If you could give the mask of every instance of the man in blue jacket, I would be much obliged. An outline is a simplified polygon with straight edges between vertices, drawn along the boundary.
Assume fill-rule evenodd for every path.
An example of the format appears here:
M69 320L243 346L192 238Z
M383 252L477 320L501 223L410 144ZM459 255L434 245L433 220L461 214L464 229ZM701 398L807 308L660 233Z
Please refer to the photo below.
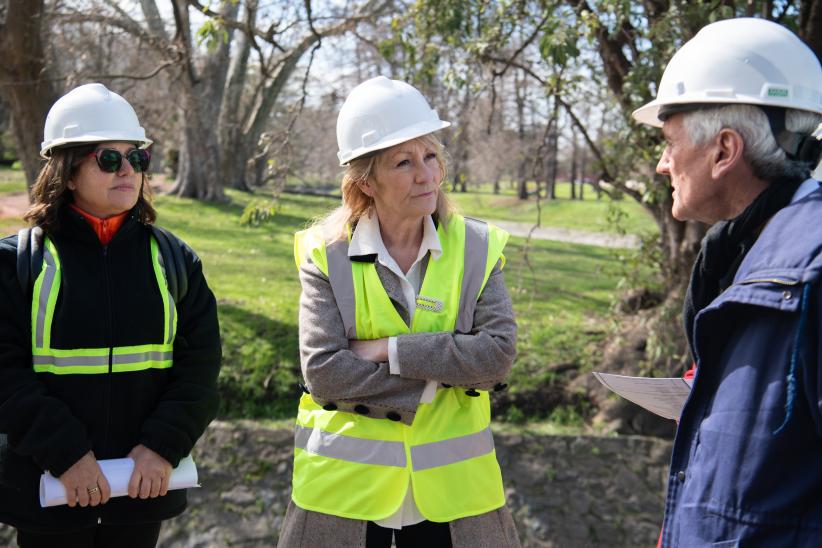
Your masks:
M815 54L787 29L762 19L733 19L708 25L674 55L663 74L656 99L633 113L638 121L662 128L667 143L656 171L671 178L674 218L696 220L712 225L701 245L687 293L684 314L686 334L697 368L692 393L682 412L672 456L661 545L666 547L719 546L809 547L822 545L822 282L822 188L808 175L820 158L821 142L812 135L822 119L822 70Z

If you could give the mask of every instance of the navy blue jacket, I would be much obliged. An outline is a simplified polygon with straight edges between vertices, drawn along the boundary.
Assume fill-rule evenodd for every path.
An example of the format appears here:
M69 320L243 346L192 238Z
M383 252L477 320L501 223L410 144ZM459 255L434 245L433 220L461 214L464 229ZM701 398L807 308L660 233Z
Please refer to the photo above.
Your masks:
M733 284L697 315L694 328L697 368L693 390L683 410L675 442L668 485L662 543L663 547L748 546L775 548L822 546L822 363L822 192L821 188L775 214L739 267Z

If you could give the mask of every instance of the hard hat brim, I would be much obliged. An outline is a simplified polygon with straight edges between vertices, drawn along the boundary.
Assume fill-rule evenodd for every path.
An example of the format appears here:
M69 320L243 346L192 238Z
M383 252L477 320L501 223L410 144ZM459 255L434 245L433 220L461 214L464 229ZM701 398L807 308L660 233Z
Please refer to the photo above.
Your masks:
M415 125L382 139L375 145L364 147L360 147L351 151L342 152L338 152L338 157L340 161L340 166L346 166L352 161L371 152L388 148L399 144L434 132L448 127L452 125L450 122L439 120L434 122L426 121Z
M687 95L683 95L680 99L661 101L656 99L633 111L632 116L638 122L658 128L663 127L663 121L659 119L660 110L665 106L688 104L701 105L715 105L720 106L738 104L744 104L754 106L776 107L811 112L817 114L822 114L822 110L809 101L804 104L797 101L790 101L764 100L758 97L742 96L738 95L733 97L723 98Z
M633 111L632 116L637 122L655 127L661 128L663 126L663 122L658 117L660 108L663 106L661 102L654 100Z
M107 134L103 132L98 134L90 135L84 135L80 137L66 138L56 139L47 143L45 142L41 144L41 149L40 153L41 157L48 159L51 155L51 151L56 148L68 145L89 143L106 142L114 142L118 141L125 142L131 142L138 146L138 148L144 149L149 147L153 142L152 140L144 137L135 139L134 136L125 136L121 134Z

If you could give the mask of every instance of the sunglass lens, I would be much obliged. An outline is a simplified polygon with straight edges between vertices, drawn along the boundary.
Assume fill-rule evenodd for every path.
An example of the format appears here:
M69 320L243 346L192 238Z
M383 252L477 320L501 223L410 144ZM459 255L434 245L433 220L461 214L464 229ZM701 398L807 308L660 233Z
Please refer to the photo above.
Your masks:
M150 159L150 155L148 151L144 149L134 149L127 154L128 161L136 172L144 172L148 170Z
M122 156L119 151L111 149L103 149L98 151L96 156L98 165L102 171L109 173L117 172L120 168L122 160Z

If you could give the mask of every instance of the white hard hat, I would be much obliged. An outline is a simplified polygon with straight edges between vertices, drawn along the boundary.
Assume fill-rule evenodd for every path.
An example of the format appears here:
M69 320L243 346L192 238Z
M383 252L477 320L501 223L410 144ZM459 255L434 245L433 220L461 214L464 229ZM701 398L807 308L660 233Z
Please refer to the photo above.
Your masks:
M633 116L637 121L661 128L660 110L667 111L687 110L687 105L700 104L727 104L736 103L790 108L822 114L822 69L814 54L795 34L778 24L758 18L736 18L717 22L706 26L678 50L666 67L659 85L656 99L633 112Z
M59 99L50 109L45 123L44 136L40 153L44 158L48 158L53 148L74 143L90 143L106 141L119 141L132 142L145 149L153 142L146 137L133 108L123 97L109 90L102 84L93 83L77 87Z
M352 90L342 107L337 120L338 157L341 165L346 165L352 160L370 152L390 147L452 125L446 121L442 121L417 89L407 83L378 76L362 83Z

